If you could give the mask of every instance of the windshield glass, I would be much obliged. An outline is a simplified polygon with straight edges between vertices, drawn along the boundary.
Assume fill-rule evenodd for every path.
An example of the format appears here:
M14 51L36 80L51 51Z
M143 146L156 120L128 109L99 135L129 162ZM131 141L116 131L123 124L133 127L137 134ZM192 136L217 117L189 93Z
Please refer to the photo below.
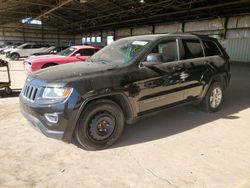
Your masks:
M119 40L115 42L112 43L101 50L99 51L90 58L89 57L88 61L95 62L109 63L118 65L125 64L129 63L132 59L136 57L145 47L149 42L149 41L140 40L122 39L124 40Z
M58 53L59 55L64 56L68 56L76 50L76 48L72 47L70 47Z

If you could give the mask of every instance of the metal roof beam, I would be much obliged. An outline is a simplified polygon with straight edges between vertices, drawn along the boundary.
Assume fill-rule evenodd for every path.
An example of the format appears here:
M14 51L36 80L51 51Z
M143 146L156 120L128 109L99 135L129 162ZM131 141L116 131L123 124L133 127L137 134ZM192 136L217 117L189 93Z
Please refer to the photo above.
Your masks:
M49 14L65 5L71 2L73 0L65 0L63 1L54 7L52 8L47 10L34 18L31 19L39 19L47 15L48 14Z

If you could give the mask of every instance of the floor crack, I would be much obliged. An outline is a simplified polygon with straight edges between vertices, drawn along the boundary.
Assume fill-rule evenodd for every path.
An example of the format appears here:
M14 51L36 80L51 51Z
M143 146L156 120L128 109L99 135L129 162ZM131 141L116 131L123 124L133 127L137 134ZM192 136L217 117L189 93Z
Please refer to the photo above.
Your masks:
M174 187L178 188L178 186L173 184L174 183L171 183L168 179L164 178L161 177L156 174L151 170L147 168L145 169L149 172L155 177L161 180L166 182L170 185Z
M133 158L133 159L137 164L141 168L145 171L146 171L152 175L153 176L165 182L173 187L178 188L180 188L176 185L175 185L167 179L159 176L156 174L151 170L147 168L144 168L136 157L135 158L133 154L132 156L132 154L129 150L125 149L127 151L131 158Z

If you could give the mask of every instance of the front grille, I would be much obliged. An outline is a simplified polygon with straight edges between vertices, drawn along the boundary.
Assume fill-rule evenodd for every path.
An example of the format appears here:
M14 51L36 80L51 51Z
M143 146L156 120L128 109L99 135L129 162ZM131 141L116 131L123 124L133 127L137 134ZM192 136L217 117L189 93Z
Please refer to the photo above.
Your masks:
M27 99L31 101L34 101L38 92L38 88L30 85L26 85L23 87L22 94L26 99Z

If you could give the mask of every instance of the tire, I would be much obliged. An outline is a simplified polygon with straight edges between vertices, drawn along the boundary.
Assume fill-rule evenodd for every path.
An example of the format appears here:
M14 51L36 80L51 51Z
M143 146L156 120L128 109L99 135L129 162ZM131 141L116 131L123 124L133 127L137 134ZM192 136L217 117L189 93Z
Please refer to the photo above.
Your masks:
M17 53L12 53L14 54L10 54L10 59L13 60L18 60L20 57L21 56Z
M84 149L89 150L99 150L104 149L112 145L118 140L122 133L125 125L124 116L123 112L119 105L118 105L112 101L108 100L98 100L89 104L86 108L82 113L79 119L78 124L75 130L75 137L78 142Z
M43 64L42 69L47 68L52 66L56 66L58 64L54 63L48 63L44 65Z
M219 82L216 82L212 83L206 94L206 95L201 104L202 109L207 112L210 113L216 112L220 110L224 99L224 90L223 83Z

